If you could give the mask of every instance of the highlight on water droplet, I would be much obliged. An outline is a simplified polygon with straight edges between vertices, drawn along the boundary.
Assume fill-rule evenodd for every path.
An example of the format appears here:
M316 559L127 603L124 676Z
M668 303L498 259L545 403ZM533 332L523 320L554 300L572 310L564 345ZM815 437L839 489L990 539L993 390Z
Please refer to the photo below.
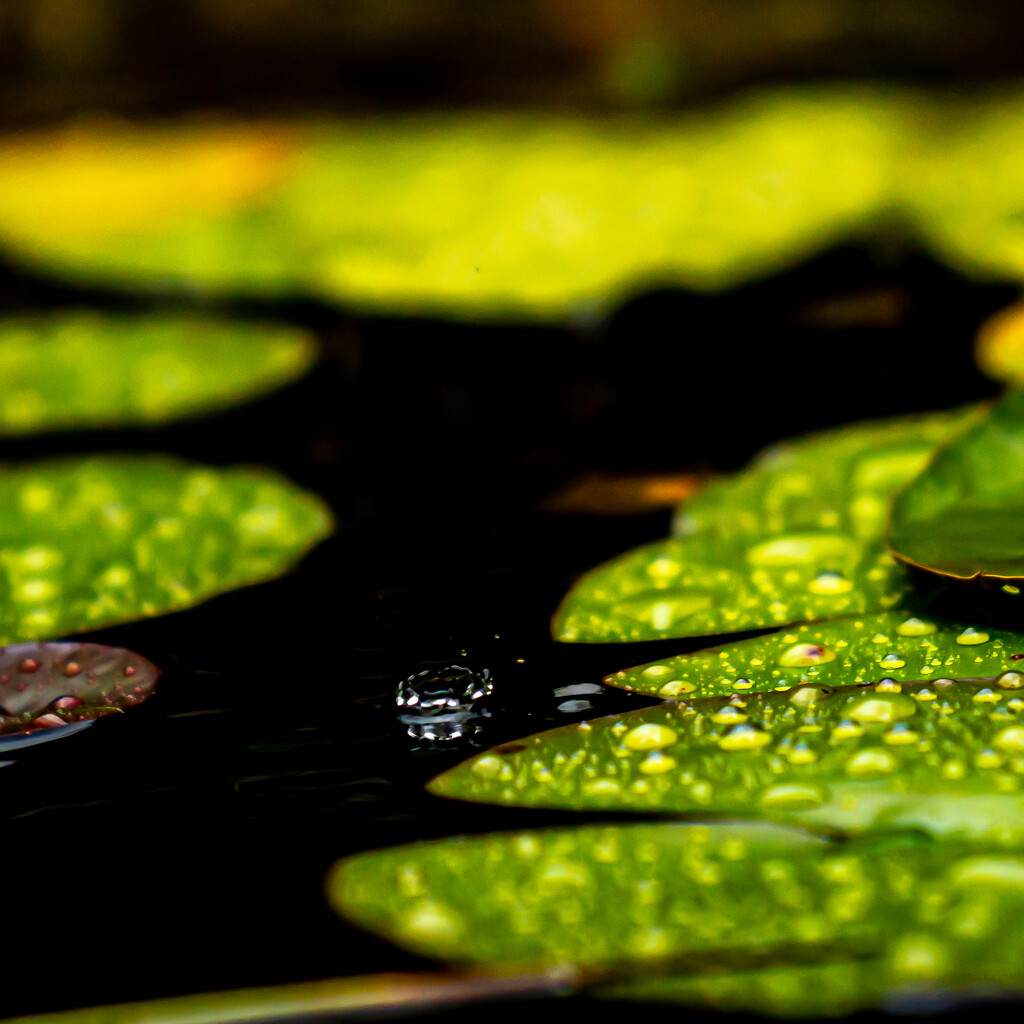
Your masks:
M823 664L833 661L837 654L824 645L804 644L794 645L779 654L777 664L786 667L806 667Z
M973 627L966 627L956 638L956 643L962 645L979 645L988 642L990 638L988 633L979 630Z

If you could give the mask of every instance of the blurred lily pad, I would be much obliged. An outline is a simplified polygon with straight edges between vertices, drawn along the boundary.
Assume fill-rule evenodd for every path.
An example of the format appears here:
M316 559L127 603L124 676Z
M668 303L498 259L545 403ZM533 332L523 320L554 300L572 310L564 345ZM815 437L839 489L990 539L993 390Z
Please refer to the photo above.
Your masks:
M897 496L893 504L886 542L900 560L935 573L956 578L1024 582L1024 391L1016 391L990 411L989 415L939 452L928 467ZM1005 589L1010 593L1020 592L1011 582Z
M744 473L713 483L695 495L676 515L677 538L647 544L586 573L562 602L551 627L556 639L572 642L617 642L718 634L851 614L870 614L894 607L908 591L907 577L881 545L881 537L892 495L926 465L937 445L956 436L981 414L977 406L951 412L863 423L786 443L764 453Z
M160 672L151 662L129 651L90 643L38 643L16 645L0 648L0 738L39 731L44 732L83 722L136 705L151 696Z
M1024 903L1024 862L1016 854L904 835L832 844L746 825L688 825L676 823L577 828L450 839L358 855L336 864L326 885L332 905L350 921L419 954L461 962L502 965L577 965L656 975L597 990L597 995L650 998L726 1008L758 1009L754 993L766 991L768 1011L810 1013L827 1007L825 993L835 992L842 1009L877 1006L887 995L909 985L936 990L983 981L1019 992L1022 965L1020 911ZM756 950L774 952L779 965L745 972L736 965ZM810 965L792 966L797 955L810 959ZM487 885L472 885L486 871Z
M762 693L806 683L826 687L879 682L884 678L900 683L952 677L956 679L1005 676L1004 683L1018 677L1024 688L1024 634L932 620L907 614L888 613L860 618L842 618L822 623L806 624L779 632L623 670L606 677L607 684L669 699L690 699L748 693Z
M291 134L268 126L183 127L180 140L171 129L106 129L17 139L0 151L0 176L16 184L0 207L0 239L35 266L78 278L124 285L239 293L306 292L358 308L472 317L566 318L585 306L608 303L650 280L712 290L779 270L836 239L855 233L889 205L891 170L907 126L899 92L817 86L813 91L780 90L747 97L712 113L675 118L594 120L492 115L428 116L310 124ZM187 183L197 167L206 173L192 193ZM107 203L114 211L106 226L100 213ZM45 204L58 195L57 214Z
M1024 385L1024 303L1016 303L995 313L980 327L975 344L975 359L980 369L988 376L1016 387Z
M0 434L27 434L41 431L155 424L226 407L264 393L301 376L316 358L313 340L303 331L292 327L250 324L213 317L181 314L105 315L85 311L0 319Z
M48 638L188 607L216 594L281 575L331 530L331 514L319 499L264 469L215 469L160 456L103 456L7 466L0 477L0 644Z
M809 823L850 830L874 828L919 828L943 834L1024 840L1024 719L1024 699L1015 693L1024 677L1015 671L999 680L967 682L946 679L902 685L892 682L832 689L810 684L789 686L785 691L675 702L544 732L482 753L433 779L428 788L436 795L501 805L743 816Z

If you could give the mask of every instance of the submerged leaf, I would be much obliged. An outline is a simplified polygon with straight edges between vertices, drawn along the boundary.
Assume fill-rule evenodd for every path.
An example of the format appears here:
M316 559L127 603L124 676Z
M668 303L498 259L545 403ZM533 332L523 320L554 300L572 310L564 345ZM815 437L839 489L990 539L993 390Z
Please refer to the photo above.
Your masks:
M943 833L1024 838L1024 698L1015 694L1024 678L1016 671L993 681L957 682L947 679L903 685L885 680L874 687L852 686L831 690L808 683L777 692L676 702L551 730L477 755L434 779L428 788L437 795L501 805L747 816L818 824L847 829L918 827Z
M151 695L160 672L151 662L127 650L88 643L37 643L0 647L0 737L40 730L59 729L141 703Z
M903 561L938 574L965 579L986 578L1001 581L1024 581L1024 390L1009 394L987 417L937 453L931 464L904 489L894 500L886 542L893 553ZM1019 590L1011 586L1009 594Z
M264 469L215 469L160 456L107 456L81 459L65 459L7 467L0 477L0 643L47 638L189 607L216 594L280 575L331 530L330 513L319 499Z
M574 828L451 839L362 854L338 863L327 880L331 904L353 923L422 955L488 965L572 965L652 976L595 991L605 997L662 999L727 1008L764 1009L774 1013L829 1011L828 995L841 1000L838 1009L876 1006L890 993L910 984L934 990L984 982L1019 992L1024 955L1021 913L1024 908L1024 861L1012 853L903 835L833 844L745 825L685 825L676 823ZM742 971L742 961L759 949L775 956L779 966Z
M861 618L841 618L831 622L807 624L776 633L627 669L606 677L607 684L667 699L686 699L770 691L803 683L832 687L891 679L899 683L952 677L957 679L1004 676L1004 684L1016 676L1024 687L1021 660L1024 656L1024 634L935 621L906 614L889 613Z
M864 423L804 438L769 450L738 476L713 483L684 506L675 523L679 537L646 545L585 573L562 603L551 626L556 639L572 642L616 642L718 634L851 614L867 614L893 607L910 588L904 574L882 547L881 536L892 494L922 469L938 445L956 436L980 415L977 407L952 412Z
M103 315L85 311L0 319L0 434L23 434L42 431L160 423L225 407L262 394L302 375L310 366L316 353L312 339L304 332L293 327L258 325L220 318L181 314Z

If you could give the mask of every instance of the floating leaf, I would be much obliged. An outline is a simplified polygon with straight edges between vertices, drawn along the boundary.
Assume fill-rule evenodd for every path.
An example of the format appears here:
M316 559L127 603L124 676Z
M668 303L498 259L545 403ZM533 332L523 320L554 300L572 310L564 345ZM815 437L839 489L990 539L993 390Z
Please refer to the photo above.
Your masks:
M936 989L986 981L1019 991L1024 958L1020 913L1024 906L1024 859L1009 853L903 835L833 844L756 830L749 825L684 825L674 824L592 827L458 838L363 854L338 863L327 880L332 906L355 924L422 955L487 965L571 965L656 975L596 991L598 995L650 998L750 1009L755 991L769 993L765 1009L778 1013L827 1007L822 998L831 989L847 1008L876 1005L889 993L909 984ZM780 965L745 972L737 965L755 950L772 951ZM792 966L800 955L809 966Z
M607 684L669 699L688 699L767 691L806 683L831 687L891 679L899 683L951 677L956 679L1004 676L1004 686L1016 676L1024 687L1024 634L936 621L907 614L887 613L881 615L807 624L776 633L623 670L605 678Z
M17 139L0 152L0 178L16 186L0 205L0 236L32 263L76 277L137 285L265 294L300 290L357 307L477 317L566 317L585 304L606 303L648 279L714 289L778 270L857 230L890 204L892 169L906 128L901 94L892 91L817 87L813 90L778 90L742 99L710 115L605 121L488 115L387 118L305 125L301 142L267 126L183 127L181 140L171 130L107 129ZM208 168L208 178L189 188L195 168ZM113 211L106 231L98 212L106 202ZM45 205L55 195L56 214Z
M41 431L160 423L228 406L268 391L302 375L311 364L316 352L311 338L299 328L257 325L211 317L179 314L111 315L84 312L0 319L0 434L22 434Z
M687 535L646 545L585 573L562 603L551 626L556 639L572 642L616 642L717 634L850 614L869 614L894 606L910 588L906 576L882 547L881 537L892 494L922 469L938 444L955 436L980 415L974 407L947 413L869 422L787 443L763 454L747 471L700 491L677 517L677 531Z
M1017 391L994 408L987 417L939 452L928 467L899 494L893 504L887 542L894 555L910 564L948 577L1024 581L1024 391ZM1010 594L1019 589L1010 585Z
M0 643L46 638L188 607L216 594L280 575L332 529L330 515L320 500L267 471L254 469L215 469L159 456L109 456L52 461L7 467L0 476Z
M875 687L853 686L832 690L814 685L799 685L782 692L682 701L551 730L477 755L434 779L428 788L436 795L513 806L739 815L818 824L847 829L917 827L943 833L1024 838L1024 698L1016 693L1023 676L1015 672L996 680L960 683L947 679L903 685L884 680Z
M37 643L0 647L0 737L57 729L130 707L147 699L155 688L159 670L147 660L127 650L88 643Z

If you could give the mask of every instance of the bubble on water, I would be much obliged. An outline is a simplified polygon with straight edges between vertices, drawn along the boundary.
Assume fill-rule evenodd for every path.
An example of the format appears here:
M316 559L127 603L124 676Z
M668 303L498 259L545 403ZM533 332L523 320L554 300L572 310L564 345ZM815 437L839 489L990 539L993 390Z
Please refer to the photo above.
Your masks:
M828 663L835 659L836 654L825 645L805 644L795 644L779 654L777 664L786 667L806 667Z
M396 695L399 720L407 726L407 733L412 738L440 742L452 741L479 730L477 719L487 716L485 702L493 692L493 683L488 669L477 672L461 665L452 665L437 669L427 669L412 675L398 685Z
M970 646L983 644L989 641L989 634L972 627L966 627L956 638L956 644Z

